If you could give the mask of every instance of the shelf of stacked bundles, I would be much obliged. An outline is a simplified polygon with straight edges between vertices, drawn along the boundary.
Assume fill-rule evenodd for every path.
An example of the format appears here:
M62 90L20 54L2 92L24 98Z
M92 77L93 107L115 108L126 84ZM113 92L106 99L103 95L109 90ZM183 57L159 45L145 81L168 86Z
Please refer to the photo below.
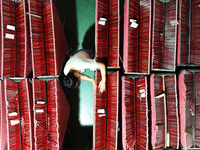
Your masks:
M156 71L161 71L174 72L176 69L176 57L177 43L178 21L178 0L153 0L153 14L152 19L153 17L152 28L152 37L151 66L151 70Z
M152 74L150 78L150 82L151 104L151 138L152 148L154 149L167 148L171 148L178 149L179 147L179 120L178 109L177 88L177 82L176 75L172 73L164 74L166 73L160 74L162 73L158 74Z
M0 3L0 25L1 29L0 34L0 75L2 80L7 77L27 77L30 73L32 68L31 61L31 54L29 40L29 35L28 18L26 14L27 10L27 5L26 0L10 1L12 0L1 0Z
M125 1L124 10L124 30L123 51L123 65L124 71L125 73L134 74L150 74L150 63L151 41L151 35L152 13L152 0L127 0Z
M53 78L55 79L34 79L32 80L33 88L33 101L34 123L34 130L35 148L38 149L48 149L61 150L63 144L69 115L70 107L63 90L57 78Z
M186 70L182 70L179 75L178 79L179 93L179 100L180 120L180 139L182 148L190 150L191 149L200 149L200 128L199 124L200 116L200 94L200 70L198 69L190 69Z
M148 85L147 76L138 76L134 75L130 76L131 75L127 76L122 77L122 137L123 149L126 150L138 149L142 149L146 150L149 149L149 131L148 110Z
M96 150L100 150L106 148L106 149L110 149L117 150L118 148L118 117L119 97L119 71L116 71L112 72L112 70L109 74L107 71L106 88L106 90L102 93L100 93L98 88L95 87L94 94L94 114L93 133L93 149ZM95 74L95 85L98 86L100 81L101 81L101 75L100 71L96 71Z
M96 5L95 24L95 58L99 61L105 63L108 69L113 69L120 68L119 62L120 58L119 50L120 48L120 10L119 6L120 2L119 0L96 0Z
M178 44L177 61L177 65L180 66L200 66L200 51L199 53L200 45L200 34L199 29L200 23L200 19L199 17L200 13L199 11L200 1L196 0L179 0L179 17L178 36Z
M64 61L68 48L68 46L63 28L57 11L54 3L53 0L45 0L41 1L33 0L28 0L28 5L29 11L26 13L29 15L30 29L31 52L32 54L33 76L33 78L35 78L41 76L53 76L58 77L60 73L62 65Z
M2 125L4 129L3 131L4 135L2 134L1 142L3 142L1 146L2 150L6 149L10 150L23 149L30 150L34 149L33 127L33 112L32 89L31 82L26 78L21 78L15 79L7 78L3 81L1 81L1 90L2 97L5 92L5 97L1 99L3 100L3 103L2 103L5 108L2 109Z

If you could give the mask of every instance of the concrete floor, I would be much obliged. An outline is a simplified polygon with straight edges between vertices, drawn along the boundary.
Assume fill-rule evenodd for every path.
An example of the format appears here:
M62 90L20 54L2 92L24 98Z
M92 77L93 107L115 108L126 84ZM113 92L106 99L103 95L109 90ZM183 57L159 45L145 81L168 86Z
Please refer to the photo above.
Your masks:
M68 56L78 50L83 48L90 49L94 51L95 45L94 41L95 37L95 25L94 27L95 19L95 0L54 0L56 6L62 22L65 33L69 46ZM92 83L86 81L82 81L80 87L75 90L65 91L71 108L69 121L66 135L65 140L63 146L63 150L88 150L92 149L93 126L93 91L94 91ZM89 75L90 77L94 77L94 73L90 70L86 70L85 74Z

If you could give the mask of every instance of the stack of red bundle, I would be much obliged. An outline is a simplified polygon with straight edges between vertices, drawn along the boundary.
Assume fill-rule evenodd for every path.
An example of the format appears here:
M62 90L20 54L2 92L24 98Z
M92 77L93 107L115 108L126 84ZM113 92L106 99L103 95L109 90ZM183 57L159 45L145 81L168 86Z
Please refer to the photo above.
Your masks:
M96 3L96 13L95 32L95 56L96 60L104 63L107 64L112 67L119 68L119 36L120 23L119 10L119 0L97 0Z
M31 84L27 78L19 82L15 82L8 79L5 79L4 83L5 89L6 110L7 133L7 143L8 149L12 150L21 149L25 149L30 150L34 149L33 134L33 112L32 105L33 107L32 96L32 89Z
M125 1L124 12L124 35L123 66L126 73L142 73L149 74L150 72L150 59L151 37L151 5L152 1L150 0L127 0Z
M191 0L193 1L185 0L180 0L179 11L179 19L180 17L179 26L178 52L177 55L177 64L180 65L200 65L200 51L199 53L200 46L199 41L200 43L199 37L200 39L199 25L200 27L200 17L199 19L200 14L199 9L200 1L198 0Z
M36 1L38 0L30 0L29 3L29 10L28 15L29 13L30 26L31 48L32 55L33 75L34 78L40 76L45 75L56 76L58 75L66 54L68 48L64 32L60 20L54 4L52 0Z
M65 134L67 124L69 112L69 105L66 99L66 97L61 88L59 84L57 79L56 78L48 82L36 79L33 79L33 98L34 124L34 128L35 148L38 149L50 149L59 150L61 149Z
M200 100L200 72L196 70L187 70L189 71L184 70L179 76L179 98L180 120L180 131L181 143L184 149L187 149L191 147L195 148L200 147L200 123L199 125L200 117L200 106L199 108Z
M178 150L179 146L179 127L178 106L177 92L176 87L177 89L176 75L170 74L152 74L150 81L151 103L151 119L152 125L151 129L152 145L153 149L162 148L172 147Z
M148 114L148 100L147 77L143 77L134 79L130 79L126 77L124 77L122 81L122 138L123 146L125 150L139 149L143 149L147 150L149 147L149 141Z
M175 71L176 67L176 57L177 39L177 35L178 15L178 1L176 0L167 1L163 0L154 0L153 5L153 14L152 43L152 60L151 69L154 70Z
M20 0L16 2L15 2L8 0L2 0L1 2L0 0L1 20L1 24L0 22L1 28L1 43L0 41L1 46L0 53L1 57L0 61L1 65L0 64L1 79L5 78L6 77L27 77L30 72L32 67L31 62L31 54L29 46L28 35L28 26L26 11L27 13L26 6L26 0Z
M93 149L98 150L100 150L104 148L115 150L117 150L118 132L118 106L119 86L119 71L117 71L107 75L107 90L100 94L98 88L96 88L94 96L94 115L93 134ZM101 76L99 71L95 74L96 80L96 85L98 85L101 80Z
M0 65L1 76L0 87L0 149L3 150L8 149L12 150L25 149L53 149L57 150L62 148L63 141L66 129L69 112L69 105L63 92L56 78L59 74L67 49L67 44L62 26L56 9L53 0L45 0L41 1L33 0L20 0L16 1L6 0L0 0L0 25L2 30L0 30ZM33 87L30 79L27 78L33 68L33 78L40 76L45 75L45 81L33 79ZM29 28L28 24L30 24L30 33Z

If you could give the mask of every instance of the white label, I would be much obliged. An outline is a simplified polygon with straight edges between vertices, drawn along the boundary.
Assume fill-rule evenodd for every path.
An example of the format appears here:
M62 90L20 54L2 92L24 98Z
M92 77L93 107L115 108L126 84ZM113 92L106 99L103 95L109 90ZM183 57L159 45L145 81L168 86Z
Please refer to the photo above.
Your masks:
M12 34L7 34L6 32L5 38L12 39L14 39L14 35Z
M37 101L37 104L45 104L45 101Z
M143 90L139 90L139 91L141 95L140 95L142 98L145 97L145 89L141 89Z
M10 122L12 126L20 123L20 121L18 120L11 120Z
M107 21L107 19L105 18L101 18L98 20L103 21Z
M43 110L36 110L36 113L43 113L45 111Z
M103 21L99 21L98 24L105 26L105 23L107 22Z
M172 20L174 21L170 21L171 26L175 26L179 24L177 20Z
M131 23L130 27L135 28L139 27L138 26L137 22L136 24L137 20L131 19L130 18L130 22L132 22L132 25Z
M200 5L197 6L200 7Z
M99 109L98 108L97 113L105 113L105 109Z
M11 112L13 113L9 113L9 116L17 116L17 112Z
M15 31L15 26L9 25L7 25L7 29Z
M159 95L154 98L160 98L165 96L165 94L163 93Z
M99 115L99 117L107 116L105 115L107 114L103 114Z
M34 14L27 12L27 14L38 18L41 18L41 16L36 14Z

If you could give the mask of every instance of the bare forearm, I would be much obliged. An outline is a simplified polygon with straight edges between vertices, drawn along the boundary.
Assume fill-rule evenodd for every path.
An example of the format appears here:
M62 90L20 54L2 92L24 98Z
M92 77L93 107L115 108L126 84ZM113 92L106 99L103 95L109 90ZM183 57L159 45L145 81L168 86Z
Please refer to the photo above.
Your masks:
M98 68L100 69L101 75L103 81L106 81L106 69L104 64L100 62L97 62Z

